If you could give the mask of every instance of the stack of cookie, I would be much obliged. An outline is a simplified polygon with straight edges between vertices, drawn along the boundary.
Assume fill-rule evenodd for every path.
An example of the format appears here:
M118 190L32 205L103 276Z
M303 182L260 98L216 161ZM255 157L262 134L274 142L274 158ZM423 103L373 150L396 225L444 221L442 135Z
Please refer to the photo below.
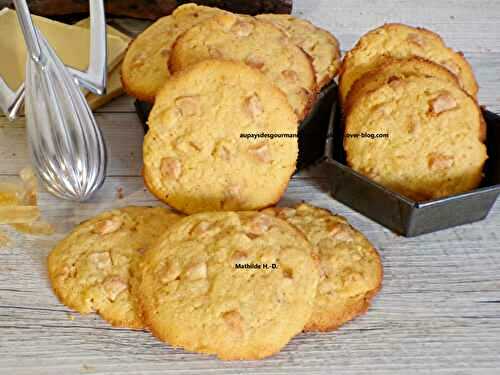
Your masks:
M348 164L355 170L379 183L416 201L428 200L468 191L478 186L481 182L483 166L487 158L485 144L485 123L476 100L478 88L472 69L461 53L455 52L446 46L441 38L433 32L400 24L387 24L365 34L344 58L341 69L339 94L343 109L345 129L344 147Z
M218 9L189 4L180 7L170 16L158 20L130 45L122 66L122 81L126 91L141 100L155 102L148 121L149 129L144 141L144 178L150 192L183 214L174 213L164 208L130 207L106 212L81 224L52 250L48 260L49 276L55 293L63 303L81 313L96 312L115 326L149 330L162 341L190 351L216 355L223 360L260 359L278 352L297 334L303 331L331 331L365 311L382 284L382 266L378 253L363 235L350 226L346 220L327 211L307 204L301 204L294 208L268 208L280 199L295 168L298 147L296 137L252 138L241 135L260 133L296 135L298 123L306 116L320 89L334 79L339 66L339 45L333 36L307 22L290 16L264 15L253 17L232 14Z
M158 338L170 344L190 351L215 355L225 360L258 359L277 353L297 334L303 331L331 331L365 311L382 283L382 267L378 253L363 235L350 226L346 220L325 210L303 203L294 208L272 208L262 211L197 213L191 216L181 216L163 208L129 207L106 212L79 225L53 249L48 259L49 275L55 293L64 304L81 313L97 312L106 320L115 326L149 330Z
M215 8L186 4L176 9L174 13L157 21L134 40L129 47L122 66L122 82L127 93L143 101L155 102L148 120L149 131L144 140L144 176L146 185L155 196L182 212L191 213L213 210L249 210L260 209L276 203L285 191L296 164L298 151L297 138L298 123L306 117L319 91L336 76L340 63L340 55L337 41L331 34L305 21L286 15L262 15L255 17L234 14Z

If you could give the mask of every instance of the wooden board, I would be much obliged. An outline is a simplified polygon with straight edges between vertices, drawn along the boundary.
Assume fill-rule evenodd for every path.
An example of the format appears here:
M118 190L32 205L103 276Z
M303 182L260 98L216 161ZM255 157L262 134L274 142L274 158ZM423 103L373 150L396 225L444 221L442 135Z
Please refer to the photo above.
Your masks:
M122 97L101 108L96 116L105 136L110 152L108 177L103 188L90 202L79 204L59 200L45 193L41 194L41 207L45 218L56 225L55 236L38 238L8 232L13 239L13 246L0 249L0 374L48 374L52 375L81 374L331 374L498 374L500 367L500 203L496 204L486 221L410 239L399 237L332 199L321 166L302 172L292 180L282 204L306 200L344 215L380 249L385 269L384 286L369 313L333 333L299 335L278 355L260 362L225 363L210 357L188 353L162 344L145 332L112 328L95 315L83 316L73 313L57 301L49 286L46 273L46 256L54 244L77 223L103 210L128 204L151 205L159 204L145 189L140 175L142 128L133 110L133 100ZM450 44L465 51L475 69L481 87L480 100L492 110L500 113L500 3L496 1L403 1L385 0L363 1L295 0L295 12L334 32L346 50L364 32L386 21L402 21L431 28L441 33ZM0 181L12 181L20 168L28 164L23 118L11 124L4 118L0 118ZM138 31L142 27L136 21L120 20L115 23ZM118 189L123 189L124 198L120 199Z

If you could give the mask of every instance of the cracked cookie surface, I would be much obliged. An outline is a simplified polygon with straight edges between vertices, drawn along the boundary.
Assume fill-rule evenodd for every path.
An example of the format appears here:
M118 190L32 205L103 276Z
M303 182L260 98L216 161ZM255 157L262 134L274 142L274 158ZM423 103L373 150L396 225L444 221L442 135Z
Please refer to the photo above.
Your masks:
M216 355L225 360L259 359L272 355L286 345L293 336L301 332L312 311L319 276L316 261L312 258L310 245L302 234L283 220L256 212L208 212L186 217L171 227L145 255L141 264L141 284L139 289L145 321L154 335L170 344L190 351ZM236 264L261 265L261 268L237 268Z
M68 236L57 244L48 257L49 276L53 289L62 303L83 314L97 312L107 321L116 326L132 328L143 328L142 318L136 302L130 294L131 280L134 276L131 272L132 268L142 257L143 252L171 225L181 217L164 208L136 207L132 206L103 213L78 225Z
M285 33L270 23L258 20L252 17L230 14L222 14L210 18L194 26L179 37L172 48L169 64L171 72L177 72L205 59L217 59L243 62L260 71L281 90L285 93L299 120L303 119L308 113L315 99L317 92L315 74L311 59L307 54L287 37Z
M283 219L303 233L312 245L313 256L319 260L320 277L312 315L305 327L305 331L331 331L366 311L374 297L381 287L383 270L379 254L366 238L358 231L351 227L345 218L333 214L327 210L303 203L293 208L269 208L261 212Z
M216 60L206 60L174 75L161 90L149 117L149 130L145 137L143 146L145 183L153 194L173 207L185 213L225 210L249 210L267 207L278 201L285 191L296 164L298 150L297 137L269 138L243 138L241 134L282 133L297 135L297 119L284 94L271 84L263 74L242 63Z

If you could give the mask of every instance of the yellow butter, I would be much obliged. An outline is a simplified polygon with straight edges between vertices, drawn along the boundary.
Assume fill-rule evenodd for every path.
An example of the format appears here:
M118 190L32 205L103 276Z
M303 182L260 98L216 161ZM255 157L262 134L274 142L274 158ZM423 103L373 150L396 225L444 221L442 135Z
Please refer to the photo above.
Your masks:
M34 22L49 42L63 62L67 65L80 70L87 70L89 58L90 31L84 28L66 24L37 16L32 16ZM0 11L0 49L1 53L0 64L0 75L11 89L15 90L24 81L25 71L26 49L15 11L5 8ZM127 47L127 43L119 37L114 35L107 35L107 46L108 66L115 66L121 61Z
M110 72L108 74L106 95L96 95L92 93L88 93L86 96L87 101L91 109L94 110L106 104L113 99L123 94L124 92L121 82L121 63Z
M116 66L110 66L108 63L108 77L106 94L101 96L90 93L86 95L87 100L91 108L94 110L104 105L114 98L118 97L124 93L121 82L121 68L121 60L117 62ZM116 29L108 25L107 28L107 36L111 35L116 36L123 40L127 45L131 41L130 37ZM89 29L90 24L90 20L87 18L74 24L73 25Z

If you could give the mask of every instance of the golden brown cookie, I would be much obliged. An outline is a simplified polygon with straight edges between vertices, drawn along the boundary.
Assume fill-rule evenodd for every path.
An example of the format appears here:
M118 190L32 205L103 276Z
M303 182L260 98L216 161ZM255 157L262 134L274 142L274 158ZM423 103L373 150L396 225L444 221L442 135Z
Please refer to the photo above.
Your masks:
M476 102L455 84L433 77L415 76L394 80L360 97L353 102L345 121L344 147L348 165L358 172L391 189L417 201L433 199L468 191L478 186L482 178L482 169L487 156L484 143L485 133L484 123L481 112ZM388 134L379 138L380 134Z
M153 334L163 341L190 351L217 355L220 359L229 360L260 359L276 353L284 347L294 335L300 333L311 314L319 276L316 263L311 256L311 247L302 234L282 220L256 212L212 212L197 214L184 218L176 224L145 254L141 267L142 282L139 289L145 321Z
M472 96L476 98L478 87L472 69L462 54L455 52L446 46L440 36L426 29L413 27L401 24L386 24L369 32L360 39L354 48L345 55L341 68L339 87L340 99L344 102L354 82L367 72L379 67L387 56L398 59L404 59L414 56L423 58L445 67L456 76L462 88Z
M428 60L417 57L412 57L408 59L399 59L385 58L383 65L376 69L366 73L354 83L343 105L343 109L344 113L348 113L352 103L365 94L372 91L385 83L399 79L403 79L410 76L416 76L435 77L450 82L454 83L459 86L458 80L450 71L443 67Z
M172 224L181 217L164 208L134 207L127 207L106 212L80 224L52 250L48 258L48 267L51 284L60 301L69 307L83 314L97 312L106 320L115 326L134 328L143 328L142 318L136 302L130 294L131 269L142 257L143 252Z
M170 75L168 68L168 58L172 47L177 37L194 25L203 20L225 12L219 9L191 4L186 4L177 8L172 15L166 16L159 19L133 40L128 49L122 64L122 85L128 94L144 101L153 102L156 94Z
M312 57L312 61L316 75L316 79L319 90L327 85L337 74L340 67L340 53L339 44L336 38L329 32L314 25L308 21L290 15L280 14L262 14L255 17L258 19L266 21L271 23L282 30L290 39L293 42L301 48Z
M313 249L313 256L319 260L320 278L312 315L305 327L305 331L331 331L366 311L374 297L382 286L383 270L379 254L366 238L359 232L350 226L345 218L333 214L327 210L303 203L293 208L269 208L262 212L281 218L294 226L303 233L311 244Z
M151 192L160 199L184 213L224 210L248 210L262 208L273 204L280 199L295 168L298 150L296 134L297 130L297 119L285 96L260 72L242 63L217 60L206 60L174 75L165 85L158 95L149 118L149 129L143 144L145 182ZM254 135L269 134L285 134L291 137L261 138L248 138L247 134Z
M268 22L260 21L252 17L229 14L224 14L212 17L194 26L179 37L172 48L169 65L172 72L177 72L196 63L210 58L243 62L259 70L285 93L299 120L303 119L307 114L315 98L317 91L314 69L310 57L290 40L283 32Z

